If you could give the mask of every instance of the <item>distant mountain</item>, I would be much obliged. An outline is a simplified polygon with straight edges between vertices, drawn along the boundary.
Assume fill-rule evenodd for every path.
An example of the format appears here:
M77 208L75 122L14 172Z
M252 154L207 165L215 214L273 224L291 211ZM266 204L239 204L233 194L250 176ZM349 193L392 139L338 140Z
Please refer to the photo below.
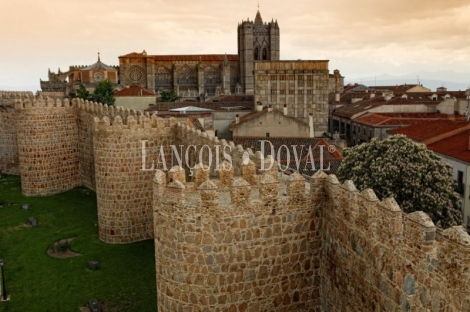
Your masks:
M375 77L351 78L350 80L346 75L346 79L345 83L360 83L368 86L381 85L385 85L418 84L418 81L425 87L434 91L436 88L444 86L450 91L465 90L470 87L470 73L460 73L448 70L450 71L422 72L415 72L397 76L388 74L382 74Z

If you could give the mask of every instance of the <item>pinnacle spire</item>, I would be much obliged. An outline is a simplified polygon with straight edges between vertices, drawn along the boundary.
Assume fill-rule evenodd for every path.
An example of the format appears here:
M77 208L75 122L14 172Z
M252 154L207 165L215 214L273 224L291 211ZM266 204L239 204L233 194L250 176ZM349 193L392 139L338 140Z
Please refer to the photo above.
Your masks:
M257 25L262 25L263 23L262 17L261 17L259 9L259 3L258 6L258 10L256 15L254 24Z
M98 52L98 62L100 62L100 52Z

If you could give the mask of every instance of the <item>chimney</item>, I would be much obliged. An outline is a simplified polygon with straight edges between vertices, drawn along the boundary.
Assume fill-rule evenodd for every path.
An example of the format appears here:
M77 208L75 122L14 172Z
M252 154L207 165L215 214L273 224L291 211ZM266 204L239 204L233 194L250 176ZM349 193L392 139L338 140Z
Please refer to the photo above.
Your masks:
M235 121L237 125L240 121L239 114L236 114Z
M272 112L273 110L272 105L269 105L268 108L268 112Z
M261 102L257 102L256 108L256 112L257 111L259 112L263 110L263 107Z
M314 138L314 130L313 115L311 112L309 115L309 136L310 138Z
M283 111L284 115L286 115L287 117L288 113L287 104L284 104Z
M338 102L340 101L340 73L338 69L334 70L335 84L335 101Z

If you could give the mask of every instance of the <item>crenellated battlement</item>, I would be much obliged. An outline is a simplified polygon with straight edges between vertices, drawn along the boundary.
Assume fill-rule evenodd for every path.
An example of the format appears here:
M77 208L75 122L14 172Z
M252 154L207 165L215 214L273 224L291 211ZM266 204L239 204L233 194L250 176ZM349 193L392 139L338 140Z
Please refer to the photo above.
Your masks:
M172 128L177 125L176 119L172 118L165 120L155 115L143 114L141 111L127 110L119 109L109 114L115 117L111 119L106 116L102 118L94 117L94 127L95 131L104 131L112 133L126 130L149 129L158 129L163 131L167 128ZM121 115L127 116L124 119Z
M405 311L407 306L413 306L420 309L452 306L455 311L467 311L470 306L470 292L465 286L470 282L470 237L461 225L444 230L437 229L428 215L420 211L405 215L392 197L380 201L371 188L360 192L350 180L340 184L335 176L321 173L312 177L312 185L314 196L324 198L321 202L313 201L319 208L324 224L322 231L322 249L323 307L329 307L334 311L343 311L344 307L357 306L359 310L369 310L378 305L384 310L390 311L394 310ZM370 276L369 280L363 280L361 288L357 287L358 277ZM355 289L355 296L344 292L349 286ZM451 302L445 298L459 296L458 300ZM390 296L393 293L402 295L396 297ZM368 298L360 303L361 298Z
M38 96L40 97L30 97L22 99L15 99L15 109L20 110L35 109L41 112L45 108L61 108L72 109L72 103L67 98L63 99Z
M41 196L59 193L82 184L97 191L99 236L103 242L120 244L155 238L156 249L158 302L160 311L177 311L181 309L234 310L278 311L282 308L294 311L395 311L420 310L439 311L445 308L454 311L470 311L470 237L462 226L443 230L436 228L429 216L422 212L404 214L393 198L379 199L372 189L358 190L352 181L339 182L336 176L318 172L311 177L281 173L273 158L191 128L172 119L166 120L147 113L76 99L60 99L44 96L33 97L29 92L1 92L0 97L0 170L21 175L23 194ZM174 147L181 152L182 163L175 162Z

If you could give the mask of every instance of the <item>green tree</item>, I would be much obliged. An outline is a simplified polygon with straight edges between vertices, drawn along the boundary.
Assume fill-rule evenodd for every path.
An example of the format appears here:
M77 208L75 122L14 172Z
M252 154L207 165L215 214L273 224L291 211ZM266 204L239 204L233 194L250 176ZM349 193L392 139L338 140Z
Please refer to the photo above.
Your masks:
M91 95L89 91L85 88L83 84L80 84L79 88L76 91L76 97L85 100L91 100Z
M114 105L115 101L114 90L112 83L108 80L107 79L99 82L96 86L91 97L92 100L96 102L105 104L110 105Z
M461 203L460 196L454 191L455 185L452 173L452 168L446 164L423 144L416 143L404 136L398 135L382 141L374 139L369 143L365 143L355 147L344 149L344 159L337 173L339 181L352 180L360 191L370 187L380 199L393 196L404 212L408 213L416 211L426 212L437 226L444 228L462 224Z
M166 91L164 90L163 90L158 93L160 93L160 97L158 100L158 102L174 102L180 99L180 97L178 97L175 90L174 89Z

